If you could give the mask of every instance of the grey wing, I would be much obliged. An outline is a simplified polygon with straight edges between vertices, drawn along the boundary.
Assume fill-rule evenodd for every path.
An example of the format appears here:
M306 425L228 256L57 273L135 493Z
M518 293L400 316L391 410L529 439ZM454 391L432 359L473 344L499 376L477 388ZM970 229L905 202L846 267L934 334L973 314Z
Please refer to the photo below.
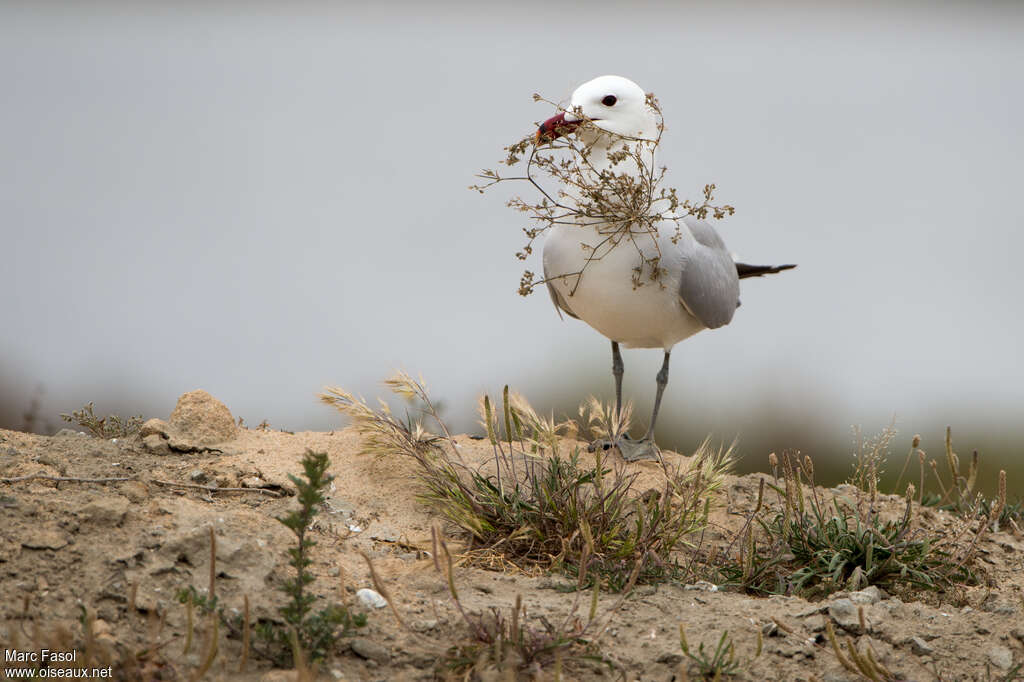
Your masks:
M572 318L579 319L577 315L573 313L565 300L554 287L549 278L546 263L544 265L544 274L549 295L558 312L560 317L563 311Z
M687 216L684 221L696 240L695 247L683 263L679 292L680 297L687 310L707 327L712 329L724 326L730 322L739 302L739 281L736 266L721 237L708 222Z

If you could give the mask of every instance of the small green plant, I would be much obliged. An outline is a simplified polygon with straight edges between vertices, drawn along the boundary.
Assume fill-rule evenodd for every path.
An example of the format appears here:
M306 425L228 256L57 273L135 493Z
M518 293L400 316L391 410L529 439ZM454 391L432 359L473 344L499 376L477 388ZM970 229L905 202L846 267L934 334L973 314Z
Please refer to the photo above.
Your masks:
M471 615L462 604L455 583L455 563L444 539L435 527L433 534L435 566L446 578L450 596L469 631L469 638L451 647L441 665L449 672L468 680L474 671L495 670L506 679L538 679L542 671L553 668L553 679L558 680L567 672L578 674L584 665L593 664L614 668L614 664L602 655L594 642L608 626L611 616L618 610L638 576L638 569L634 571L623 594L602 619L598 617L599 582L594 582L590 594L590 607L585 622L577 615L587 582L586 567L589 562L584 558L572 604L565 618L554 624L542 618L542 628L529 623L521 596L517 595L515 604L507 613L494 607L480 615Z
M222 623L234 636L243 640L242 668L251 649L253 654L280 667L294 666L304 670L306 665L324 660L337 640L350 634L367 623L365 614L351 612L343 605L329 604L314 613L315 598L308 589L315 579L308 569L310 564L309 551L316 544L308 535L315 517L324 501L323 492L334 477L327 474L329 459L326 454L307 451L302 460L304 478L289 475L298 492L299 508L277 519L296 535L296 546L288 549L290 564L295 571L294 577L287 579L280 588L291 600L280 610L284 622L263 620L253 625L250 621L248 595L242 613L228 614L216 592L216 535L210 530L210 565L209 586L205 595L190 585L176 592L177 600L186 608L186 631L182 654L188 654L192 648L195 611L210 619L211 629ZM212 630L208 651L210 657L216 656L216 631ZM250 632L254 632L257 640L250 642Z
M443 435L432 435L419 420L396 418L384 402L376 411L342 389L329 389L321 398L352 418L369 452L381 455L397 453L412 457L419 465L420 499L466 532L478 547L477 555L497 555L519 566L558 570L579 576L586 547L591 547L587 575L613 590L620 590L639 561L640 582L653 582L683 575L672 554L686 545L687 538L706 528L710 495L718 488L731 462L731 450L713 450L705 443L688 468L663 465L664 479L661 489L637 490L638 474L598 453L592 461L577 449L561 454L559 436L571 426L538 416L525 400L505 388L500 407L496 410L486 395L481 404L481 419L494 457L485 468L466 467L447 427L438 416L423 384L401 373L387 383L399 394L416 399Z
M280 610L287 627L261 622L255 629L257 636L275 646L285 660L290 655L294 662L298 657L295 648L295 641L312 663L324 660L336 639L352 634L354 630L367 624L365 614L353 614L344 606L332 604L313 613L315 598L308 588L316 579L308 570L311 560L308 553L316 543L308 536L312 522L324 500L323 492L333 479L327 472L329 461L327 454L308 450L302 460L304 478L289 474L289 478L296 487L299 508L277 519L292 531L296 538L296 546L288 549L290 564L295 570L295 576L286 580L281 589L289 596L290 602Z
M94 404L90 402L81 409L68 414L61 414L61 419L68 423L73 423L88 430L94 436L105 439L126 437L137 433L141 428L143 421L142 415L138 415L125 418L118 415L109 415L105 417L97 417L94 413Z
M775 511L763 510L760 500L743 531L739 560L728 563L722 572L728 582L754 593L798 593L809 597L846 589L857 590L870 585L897 588L938 589L975 581L971 567L985 523L961 523L953 532L936 537L920 528L914 512L914 485L908 486L903 514L885 521L878 510L878 462L858 461L856 500L845 500L815 487L812 459L784 453L780 463L774 452L770 459L774 470L783 472L781 484L772 486L779 498ZM751 520L760 528L761 546Z
M697 650L693 651L687 640L684 625L679 625L680 647L684 654L692 663L701 679L708 680L719 680L723 678L736 676L749 667L750 663L762 654L763 642L761 631L757 630L757 639L755 652L750 660L742 660L737 657L734 643L728 631L723 631L713 652L706 650L703 642L699 643Z

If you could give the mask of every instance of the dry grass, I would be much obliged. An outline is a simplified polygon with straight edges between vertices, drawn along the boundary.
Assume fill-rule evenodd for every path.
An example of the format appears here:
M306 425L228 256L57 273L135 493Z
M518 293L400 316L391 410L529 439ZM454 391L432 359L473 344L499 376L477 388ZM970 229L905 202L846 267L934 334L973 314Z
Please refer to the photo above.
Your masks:
M664 465L661 489L639 490L636 482L639 474L599 452L592 460L577 447L564 453L562 435L575 429L572 424L538 416L525 400L506 389L497 407L485 396L481 402L481 420L494 454L489 469L480 470L465 466L450 433L437 413L423 383L401 373L387 382L395 392L423 404L423 414L440 432L436 436L417 418L398 419L383 401L376 410L343 389L329 388L321 398L349 416L362 435L368 452L383 456L398 454L413 458L419 464L420 499L468 535L473 547L526 568L539 567L599 579L610 589L621 590L637 565L641 583L683 576L673 554L706 527L710 500L732 462L731 449L712 449L706 442L688 467ZM610 411L592 400L586 411L590 428L615 428L606 422Z

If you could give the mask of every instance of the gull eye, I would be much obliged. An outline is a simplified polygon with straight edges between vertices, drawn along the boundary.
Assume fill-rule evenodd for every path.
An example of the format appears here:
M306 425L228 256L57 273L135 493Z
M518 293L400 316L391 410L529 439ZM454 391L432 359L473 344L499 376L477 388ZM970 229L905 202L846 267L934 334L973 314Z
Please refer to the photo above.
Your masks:
M616 96L612 95L606 95L602 100L602 104L609 107L616 105L617 100Z

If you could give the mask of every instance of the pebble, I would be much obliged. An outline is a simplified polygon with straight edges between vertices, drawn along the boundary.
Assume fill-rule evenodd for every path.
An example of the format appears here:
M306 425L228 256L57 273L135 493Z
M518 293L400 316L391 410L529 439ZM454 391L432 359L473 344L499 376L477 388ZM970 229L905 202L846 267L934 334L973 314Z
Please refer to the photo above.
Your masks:
M189 475L190 480L196 483L200 484L205 483L208 479L207 474L201 469L196 468L192 470Z
M22 540L22 546L31 549L46 549L57 550L62 548L68 544L68 540L64 534L53 528L32 528L28 537Z
M719 587L710 582L701 580L696 583L685 585L683 589L688 591L693 590L711 592L717 592Z
M379 609L387 606L387 601L384 597L374 590L367 588L362 588L356 592L356 599L365 607Z
M1010 649L1004 646L998 645L988 650L987 655L989 661L996 667L1002 670L1009 670L1013 665L1013 655Z
M841 598L833 601L828 607L829 616L842 628L855 634L862 634L863 630L861 627L858 611L858 607L848 598Z
M913 653L920 656L925 655L931 655L935 650L921 638L915 636L909 640L910 646Z
M412 622L411 627L415 632L425 632L433 630L437 628L439 624L438 619L426 619L422 620L419 620Z
M390 655L386 648L366 638L357 637L352 640L351 645L352 651L364 659L371 660L383 664L389 663Z
M862 590L853 592L849 596L850 601L855 604L863 604L868 605L877 603L883 599L880 589L876 586L870 586Z

